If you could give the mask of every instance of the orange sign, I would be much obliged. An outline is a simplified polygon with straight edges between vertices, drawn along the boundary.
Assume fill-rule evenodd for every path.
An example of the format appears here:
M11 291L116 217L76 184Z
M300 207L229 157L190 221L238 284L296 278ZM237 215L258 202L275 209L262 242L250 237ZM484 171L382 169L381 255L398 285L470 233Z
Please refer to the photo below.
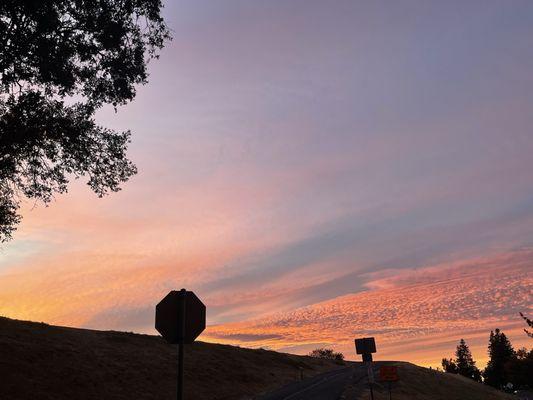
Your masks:
M398 381L398 370L397 366L380 366L380 380L383 381Z

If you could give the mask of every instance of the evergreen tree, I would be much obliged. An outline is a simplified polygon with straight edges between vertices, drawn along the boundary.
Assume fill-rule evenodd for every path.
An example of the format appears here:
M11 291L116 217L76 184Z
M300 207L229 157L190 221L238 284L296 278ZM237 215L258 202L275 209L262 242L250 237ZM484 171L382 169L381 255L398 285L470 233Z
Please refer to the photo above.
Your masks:
M484 382L489 385L497 388L501 388L510 381L506 371L506 365L514 359L515 359L515 353L510 342L507 338L505 334L498 329L490 333L488 349L489 357L489 361L483 373Z
M481 381L481 372L476 366L469 348L464 339L461 339L459 345L457 346L455 354L456 358L452 359L443 358L441 363L444 371L448 373L459 374L479 382Z
M456 374L458 373L458 369L456 363L455 365L455 361L452 359L443 358L441 362L444 372Z
M510 362L506 364L506 372L509 380L515 388L529 389L529 390L533 389L533 350L527 350L526 348L522 348L516 351L516 357Z
M456 357L455 363L457 367L457 373L464 376L479 382L481 379L481 374L479 370L476 366L469 348L464 339L461 339L455 353Z

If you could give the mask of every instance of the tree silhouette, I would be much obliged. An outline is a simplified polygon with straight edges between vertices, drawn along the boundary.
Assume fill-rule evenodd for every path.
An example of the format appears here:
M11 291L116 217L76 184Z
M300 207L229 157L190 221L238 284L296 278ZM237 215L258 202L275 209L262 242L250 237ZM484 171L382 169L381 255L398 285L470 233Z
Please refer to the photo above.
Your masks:
M525 348L522 348L516 351L516 357L512 361L507 363L505 368L509 381L512 382L515 388L524 388L533 389L533 349L529 350Z
M489 343L488 347L489 359L487 366L483 372L484 382L489 385L498 388L503 387L509 380L506 371L506 365L515 358L515 353L510 342L507 338L505 334L498 329L490 332Z
M458 373L458 369L456 364L454 360L452 358L448 359L447 358L443 358L441 362L444 372L456 374Z
M334 352L333 349L323 348L318 348L311 351L308 355L311 357L325 359L340 361L344 361L344 356L342 353L338 352Z
M533 328L533 321L528 318L521 312L520 311L519 315L523 318L527 325L531 328ZM525 334L531 338L533 338L533 332L529 331L526 329L524 329Z
M445 372L459 374L479 382L481 381L481 372L476 366L469 348L464 339L461 339L459 344L456 349L455 355L455 359L451 359L442 358L442 366Z
M457 373L464 376L479 382L481 381L481 372L476 366L469 348L464 339L461 339L459 344L456 349L456 357Z
M19 210L21 198L25 197L48 203L56 193L66 193L70 177L88 176L88 184L98 196L120 189L120 185L136 172L136 167L125 156L131 132L117 132L97 125L93 117L96 110L105 104L124 105L135 97L135 85L147 83L147 63L171 36L160 14L161 0L51 0L45 1L23 0L5 0L0 2L0 241L8 241L20 220Z

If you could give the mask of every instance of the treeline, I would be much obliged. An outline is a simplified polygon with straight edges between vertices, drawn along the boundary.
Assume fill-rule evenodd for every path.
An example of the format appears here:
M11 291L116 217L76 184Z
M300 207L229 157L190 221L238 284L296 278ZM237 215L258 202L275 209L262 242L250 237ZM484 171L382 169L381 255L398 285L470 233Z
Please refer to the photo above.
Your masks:
M525 347L518 350L514 350L512 344L504 333L498 329L490 332L488 347L489 360L485 369L482 371L477 367L469 348L464 339L461 339L456 349L455 358L442 358L442 366L445 372L459 374L474 380L505 391L512 391L522 389L533 389L533 349L527 350ZM528 324L531 322L527 320Z

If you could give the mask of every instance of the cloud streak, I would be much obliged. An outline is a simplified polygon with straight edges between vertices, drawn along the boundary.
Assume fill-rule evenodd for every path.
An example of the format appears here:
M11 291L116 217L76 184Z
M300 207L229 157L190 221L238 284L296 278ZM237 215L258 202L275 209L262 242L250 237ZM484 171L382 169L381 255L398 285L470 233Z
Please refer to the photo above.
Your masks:
M317 1L259 2L186 0L165 9L176 38L151 67L150 85L139 88L137 101L120 110L102 109L98 121L117 130L133 129L131 156L141 171L120 193L98 200L78 180L70 192L46 208L25 204L23 222L14 241L0 250L0 313L11 317L102 329L122 329L153 333L153 307L170 289L192 288L207 304L210 338L301 352L320 342L342 347L355 333L374 332L384 346L382 354L433 363L436 356L419 353L448 351L458 335L468 335L481 350L488 329L497 326L516 332L515 309L524 308L530 281L528 258L533 237L533 141L532 54L533 6L530 1L516 1L512 10L501 2L437 2L421 7L410 1L386 6L376 2L337 1L334 5Z
M517 314L521 310L531 311L533 287L533 250L528 248L486 259L480 259L448 265L439 265L420 269L393 273L388 277L371 280L366 284L372 290L344 296L285 313L279 313L269 317L256 320L209 327L206 337L231 343L241 343L236 336L272 335L269 339L246 340L246 344L254 346L266 346L276 349L308 349L325 343L344 350L353 358L352 342L355 337L376 336L380 349L379 359L383 359L392 354L414 361L436 365L445 354L441 354L432 359L426 353L423 360L408 353L416 345L440 345L458 340L462 337L475 339L473 348L477 357L485 361L486 343L480 344L478 339L497 327L504 327L510 330L512 338L525 345L526 340L519 328L522 324Z

